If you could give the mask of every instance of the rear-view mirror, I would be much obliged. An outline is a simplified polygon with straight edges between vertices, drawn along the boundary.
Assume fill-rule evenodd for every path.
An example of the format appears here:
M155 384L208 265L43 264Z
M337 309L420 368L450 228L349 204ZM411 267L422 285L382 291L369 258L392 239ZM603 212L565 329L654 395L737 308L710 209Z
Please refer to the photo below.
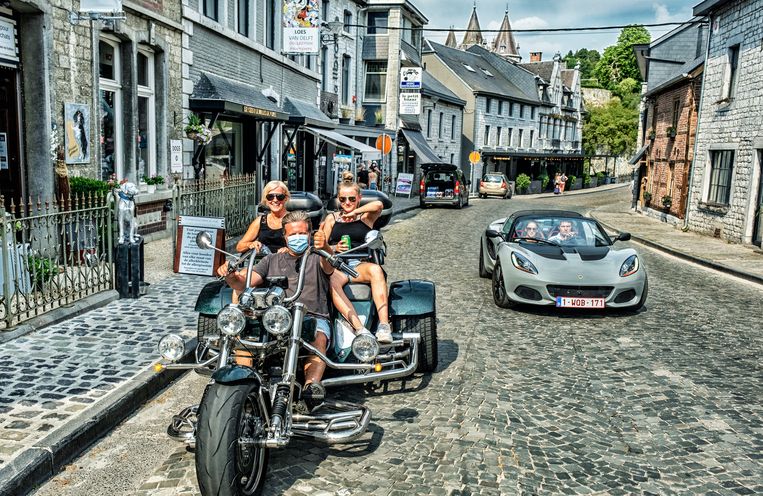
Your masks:
M370 230L366 235L364 240L367 245L368 249L373 250L379 249L383 248L383 238L380 231L376 230Z
M196 239L196 243L199 248L204 249L209 249L213 248L212 243L211 237L209 233L205 231L202 231L197 234Z

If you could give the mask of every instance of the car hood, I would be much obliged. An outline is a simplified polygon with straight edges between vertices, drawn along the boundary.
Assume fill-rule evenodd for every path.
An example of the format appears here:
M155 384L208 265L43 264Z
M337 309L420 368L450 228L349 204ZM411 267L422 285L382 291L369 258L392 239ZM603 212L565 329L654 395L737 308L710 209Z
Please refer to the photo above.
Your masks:
M608 246L600 247L572 246L554 246L541 243L535 244L528 243L521 245L525 250L533 253L541 257L553 260L568 260L575 255L582 261L596 261L601 260L607 257L612 249Z
M637 253L633 248L626 248L618 250L611 247L565 247L537 244L504 243L502 246L522 254L534 264L539 272L539 276L552 279L563 284L579 284L585 281L590 284L595 281L603 282L617 276L624 261L630 256Z

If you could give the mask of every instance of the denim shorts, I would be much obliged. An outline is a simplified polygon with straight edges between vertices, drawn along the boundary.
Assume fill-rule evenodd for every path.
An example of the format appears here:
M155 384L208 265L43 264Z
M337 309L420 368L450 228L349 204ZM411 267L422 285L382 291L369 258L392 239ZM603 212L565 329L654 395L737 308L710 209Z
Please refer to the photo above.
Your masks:
M303 319L302 338L309 343L315 340L318 332L319 332L325 335L327 339L327 343L331 343L331 326L329 321L323 317L312 315L306 315Z

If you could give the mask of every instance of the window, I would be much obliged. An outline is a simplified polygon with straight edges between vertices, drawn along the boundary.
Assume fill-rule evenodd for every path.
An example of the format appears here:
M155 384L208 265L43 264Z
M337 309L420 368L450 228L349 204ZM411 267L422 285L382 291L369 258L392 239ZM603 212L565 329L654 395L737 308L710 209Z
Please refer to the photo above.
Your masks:
M513 128L508 128L507 137L507 146L511 147L512 146L513 134Z
M270 1L265 1L265 43L268 49L275 49L275 37L276 29L274 7L274 2Z
M450 135L451 141L455 139L456 119L456 115L451 115L451 124Z
M492 99L488 97L486 97L486 113L491 113L492 109Z
M734 150L711 150L711 165L709 191L707 201L711 203L722 204L726 205L729 204L731 188L731 182L733 166Z
M470 65L463 63L462 64L468 71L472 72L476 72Z
M503 102L502 100L498 100L498 106L497 113L498 115L502 115L503 111Z
M454 164L455 163L454 160L454 155L455 157L454 153L451 153L450 156L450 164Z
M534 144L533 145L534 135L534 130L531 129L529 132L529 141L528 148L533 148Z
M535 118L535 113L536 109L535 107L531 107L531 119L534 120Z
M487 76L490 77L494 77L494 75L488 70L484 68L480 68L483 73Z
M101 175L101 180L108 180L111 174L116 174L118 179L124 177L122 158L122 141L121 137L122 125L122 111L121 107L122 97L121 93L122 89L120 71L121 66L120 47L119 42L109 39L100 39L99 46L100 123Z
M367 26L368 24L367 34L372 35L378 35L387 34L388 18L388 12L369 12L367 19Z
M672 126L674 130L677 130L680 113L680 100L676 99L673 103Z
M724 85L724 92L723 97L730 99L734 96L738 74L738 63L740 46L738 44L728 48L728 62Z
M138 154L137 175L139 181L143 182L143 175L152 176L157 174L156 153L156 125L154 88L155 90L154 63L154 55L151 51L140 49L137 56L138 92L138 134L137 138Z
M443 112L439 112L438 131L438 138L443 138L443 128L444 116Z
M432 110L428 108L427 113L427 138L431 138L431 128Z
M519 118L524 118L525 107L524 104L520 104L519 111Z
M370 61L366 63L365 101L384 102L386 99L386 85L387 61Z
M519 129L518 132L518 147L521 148L523 147L523 135L524 131L523 129Z
M513 102L509 101L508 104L508 114L509 116L513 116L514 111L513 110L514 105Z
M345 105L350 105L350 76L351 58L347 55L343 55L342 60L342 82L341 93L342 103Z
M218 20L218 0L203 0L203 12L204 16L208 17L216 21Z
M496 128L496 145L498 146L502 146L502 126L501 128L500 126Z
M344 10L343 29L344 31L349 33L350 32L350 28L353 23L352 20L352 14L353 13L348 10Z
M490 126L488 125L489 126L485 126L484 143L485 146L490 146Z
M244 36L249 37L249 0L237 0L237 29L238 33Z

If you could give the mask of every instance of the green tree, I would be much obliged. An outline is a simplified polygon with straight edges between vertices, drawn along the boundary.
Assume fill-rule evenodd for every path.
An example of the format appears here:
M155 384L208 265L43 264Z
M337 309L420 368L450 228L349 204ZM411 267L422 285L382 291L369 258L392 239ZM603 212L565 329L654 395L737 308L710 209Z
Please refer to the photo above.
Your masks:
M612 90L612 94L620 98L624 106L633 109L637 108L640 100L640 90L641 84L633 78L625 78L616 85Z
M626 152L634 149L637 137L637 127L638 109L625 107L619 98L614 98L604 106L590 108L583 126L583 147L586 155L606 153L620 156Z
M643 26L633 25L625 28L621 31L616 44L606 48L601 58L596 65L593 71L594 77L598 79L599 83L606 88L612 90L622 81L627 78L631 78L638 82L642 81L633 49L633 45L640 44L646 44L650 42L650 34Z
M563 60L564 60L568 69L573 69L580 62L580 76L585 86L588 86L587 82L594 78L593 71L596 65L601 58L601 54L596 50L589 50L585 48L581 48L575 52L569 51Z

